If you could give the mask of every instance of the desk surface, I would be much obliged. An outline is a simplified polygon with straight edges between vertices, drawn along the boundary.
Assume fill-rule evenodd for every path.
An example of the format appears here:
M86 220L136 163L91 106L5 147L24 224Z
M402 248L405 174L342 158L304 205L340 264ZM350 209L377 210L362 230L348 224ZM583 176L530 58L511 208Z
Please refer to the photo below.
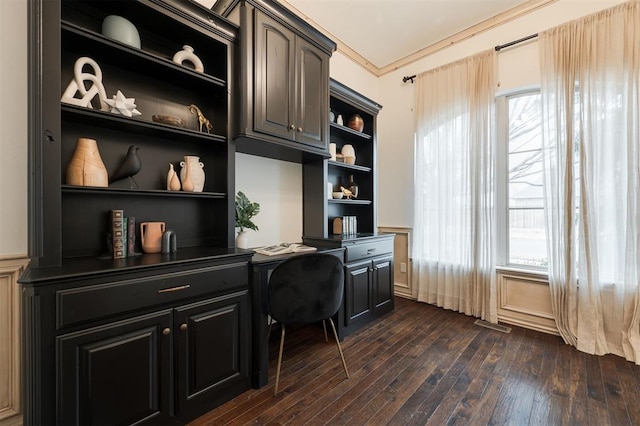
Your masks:
M270 256L258 253L254 253L251 259L250 263L254 265L258 266L262 264L277 263L291 257L303 254L314 253L340 253L344 251L344 247L332 248L326 247L322 247L317 249L317 251L309 252L288 253L279 255L274 255Z

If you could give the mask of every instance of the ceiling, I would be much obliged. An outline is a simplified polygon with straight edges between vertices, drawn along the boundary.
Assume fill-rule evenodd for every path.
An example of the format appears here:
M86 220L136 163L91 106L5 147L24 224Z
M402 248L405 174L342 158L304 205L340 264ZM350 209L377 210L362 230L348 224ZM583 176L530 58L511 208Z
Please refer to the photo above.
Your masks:
M392 68L403 65L438 49L517 16L552 0L285 0L280 0L289 8L322 31L338 43L338 49L345 52L377 75L381 75Z

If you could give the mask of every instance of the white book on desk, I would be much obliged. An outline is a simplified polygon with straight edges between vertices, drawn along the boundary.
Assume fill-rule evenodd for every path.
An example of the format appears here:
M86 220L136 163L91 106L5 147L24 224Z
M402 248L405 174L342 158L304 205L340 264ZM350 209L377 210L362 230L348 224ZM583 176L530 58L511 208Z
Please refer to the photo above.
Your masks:
M292 253L311 252L316 250L316 247L308 246L302 244L296 243L279 243L281 244L272 245L254 249L255 252L261 254L269 256L287 254Z

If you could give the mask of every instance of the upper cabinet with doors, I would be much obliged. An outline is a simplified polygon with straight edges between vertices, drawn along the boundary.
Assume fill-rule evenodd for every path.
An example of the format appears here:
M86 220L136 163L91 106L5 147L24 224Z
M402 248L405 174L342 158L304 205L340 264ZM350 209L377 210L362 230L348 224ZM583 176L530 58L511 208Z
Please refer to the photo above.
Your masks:
M217 2L212 9L240 25L242 35L240 45L240 73L237 120L233 135L238 143L238 151L288 161L303 162L310 158L326 157L328 152L329 129L328 124L329 98L329 58L337 45L278 3L270 0L230 0Z

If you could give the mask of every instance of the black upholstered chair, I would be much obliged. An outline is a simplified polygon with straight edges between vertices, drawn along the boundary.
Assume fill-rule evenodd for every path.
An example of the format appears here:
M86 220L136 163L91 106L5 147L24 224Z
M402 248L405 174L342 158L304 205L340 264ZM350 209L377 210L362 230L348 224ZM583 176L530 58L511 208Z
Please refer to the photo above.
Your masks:
M331 325L346 376L349 378L346 364L333 322L331 318L336 314L342 302L344 287L344 272L342 262L334 255L319 253L311 253L292 257L282 262L273 270L268 282L268 305L271 317L281 324L281 335L274 394L277 395L284 343L286 326L296 324L308 324L322 321L325 328L325 340L327 340L325 321L328 320Z

